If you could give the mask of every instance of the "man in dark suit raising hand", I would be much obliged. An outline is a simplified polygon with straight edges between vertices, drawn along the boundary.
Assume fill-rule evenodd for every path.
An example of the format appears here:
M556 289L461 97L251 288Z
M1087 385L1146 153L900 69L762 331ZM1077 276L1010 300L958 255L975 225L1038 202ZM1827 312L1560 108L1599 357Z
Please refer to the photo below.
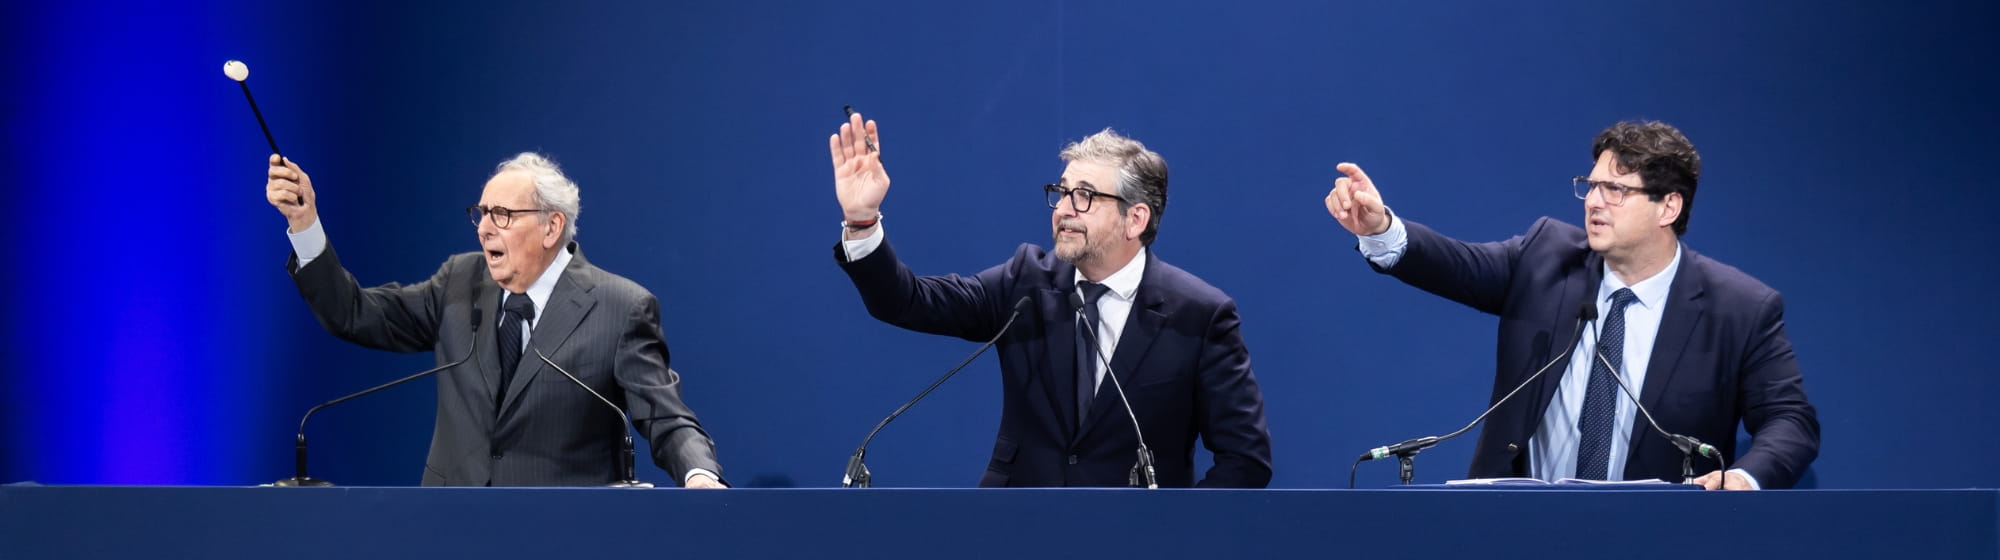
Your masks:
M907 329L980 341L996 336L1018 300L1030 299L1017 323L997 343L1003 381L1002 419L981 486L1126 486L1139 440L1109 377L1121 382L1148 445L1156 453L1158 485L1263 488L1271 478L1271 457L1262 399L1243 340L1235 302L1221 291L1158 258L1150 249L1166 206L1167 169L1164 160L1138 142L1106 130L1071 145L1060 154L1069 163L1059 181L1040 189L1050 206L1054 253L1023 243L1008 260L974 276L916 276L897 257L885 237L880 207L891 182L882 165L878 126L856 114L829 141L837 193L844 215L843 240L832 249L873 317ZM1198 437L1214 455L1214 466L1197 481L1192 448Z
M286 217L294 251L289 267L299 291L325 329L343 339L367 347L400 352L433 351L440 366L479 348L471 361L436 376L439 388L435 431L422 479L424 485L481 486L602 485L621 478L619 454L627 431L617 413L542 361L541 354L626 411L650 446L655 463L688 487L724 487L712 442L680 397L678 373L669 368L656 297L637 284L587 263L574 240L580 204L578 188L550 159L525 152L499 166L476 205L466 209L483 251L451 256L429 280L406 286L393 283L364 290L342 266L319 222L312 181L295 163L271 156L266 192L268 201Z

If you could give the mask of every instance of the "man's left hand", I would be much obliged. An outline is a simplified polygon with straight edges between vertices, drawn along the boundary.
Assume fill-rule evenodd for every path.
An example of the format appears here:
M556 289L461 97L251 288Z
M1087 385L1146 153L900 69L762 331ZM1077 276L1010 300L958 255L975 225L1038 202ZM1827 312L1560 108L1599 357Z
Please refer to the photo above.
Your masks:
M715 478L705 474L695 474L686 481L685 488L712 488L716 489L723 488L728 488L727 486Z
M1755 490L1741 475L1733 472L1713 471L1694 479L1693 483L1703 486L1707 490L1723 489L1728 490Z

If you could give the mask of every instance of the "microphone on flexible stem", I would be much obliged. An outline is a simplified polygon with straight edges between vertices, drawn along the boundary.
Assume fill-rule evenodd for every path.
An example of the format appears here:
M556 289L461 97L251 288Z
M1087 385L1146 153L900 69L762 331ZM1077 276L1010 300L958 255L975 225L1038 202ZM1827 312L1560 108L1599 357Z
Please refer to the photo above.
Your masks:
M858 487L867 488L871 486L872 476L865 465L864 459L868 444L876 434L889 423L901 415L992 346L1005 334L1021 313L1032 297L1023 295L1013 306L1011 315L990 340L984 343L974 352L908 401L899 407L877 424L867 435L850 457L842 482L842 488Z
M478 331L483 316L475 309L471 314L470 322L474 341L465 356L456 361L316 405L308 410L301 419L295 442L295 477L276 481L271 485L283 487L317 487L334 486L331 482L310 477L307 473L307 439L305 433L305 425L312 414L326 407L431 375L460 365L473 357L479 345Z
M1581 340L1585 324L1596 319L1598 312L1593 301L1586 296L1578 313L1578 317L1574 326L1572 340L1561 353L1491 405L1468 424L1458 430L1442 436L1426 436L1372 449L1361 454L1350 469L1350 489L1354 487L1355 471L1361 462L1380 459L1393 456L1398 458L1401 465L1399 477L1402 484L1407 485L1411 483L1414 475L1413 458L1419 452L1461 435L1480 423L1489 415L1541 376L1553 366L1566 360Z
M1692 464L1693 458L1696 454L1716 460L1720 466L1719 470L1727 471L1727 461L1716 448L1691 436L1666 432L1657 422L1625 383L1619 369L1612 366L1598 348L1593 348L1593 355L1607 367L1623 393L1647 421L1655 431L1681 451L1683 455L1683 484L1691 483L1695 477Z
M1138 441L1137 455L1138 459L1129 476L1128 482L1131 486L1157 489L1156 472L1153 454L1145 443L1139 422L1108 360L1098 345L1096 332L1090 322L1082 319L1085 303L1081 293L1072 291L1069 300L1079 319L1077 322L1084 325L1088 334L1087 338L1099 360L1106 367L1106 377L1110 379L1135 429L1135 436ZM1078 371L1077 375L1086 375L1086 372Z
M530 342L529 346L538 358L615 411L619 415L621 431L623 435L620 453L620 479L605 486L616 488L653 488L654 484L637 480L635 476L635 456L633 439L631 435L630 420L623 409L616 405L566 370L554 362Z

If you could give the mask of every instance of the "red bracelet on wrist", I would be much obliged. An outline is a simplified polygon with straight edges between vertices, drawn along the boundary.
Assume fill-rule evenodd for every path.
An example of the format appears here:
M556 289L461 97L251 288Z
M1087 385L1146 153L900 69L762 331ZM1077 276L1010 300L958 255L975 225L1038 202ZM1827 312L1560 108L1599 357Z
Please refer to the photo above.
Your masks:
M857 222L853 221L842 221L841 224L845 229L858 231L866 229L875 225L882 219L883 215L878 212L877 216L871 220Z

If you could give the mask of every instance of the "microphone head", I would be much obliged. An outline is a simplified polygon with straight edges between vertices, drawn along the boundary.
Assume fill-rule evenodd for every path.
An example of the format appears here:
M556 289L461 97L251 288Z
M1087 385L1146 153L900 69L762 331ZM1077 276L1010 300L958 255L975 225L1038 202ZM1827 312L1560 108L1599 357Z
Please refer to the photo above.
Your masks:
M1579 313L1579 319L1586 322L1593 321L1598 317L1598 311L1594 301L1590 298L1586 298L1581 307Z
M1083 295L1078 291L1073 291L1069 293L1069 301L1074 310L1080 312L1084 309L1085 303Z
M1023 295L1013 306L1013 311L1019 312L1025 309L1028 305L1032 297Z
M246 80L249 74L248 66L237 60L229 60L224 63L223 70L226 76L235 81L242 82Z
M476 308L470 311L470 324L473 332L476 334L482 324L483 314Z

